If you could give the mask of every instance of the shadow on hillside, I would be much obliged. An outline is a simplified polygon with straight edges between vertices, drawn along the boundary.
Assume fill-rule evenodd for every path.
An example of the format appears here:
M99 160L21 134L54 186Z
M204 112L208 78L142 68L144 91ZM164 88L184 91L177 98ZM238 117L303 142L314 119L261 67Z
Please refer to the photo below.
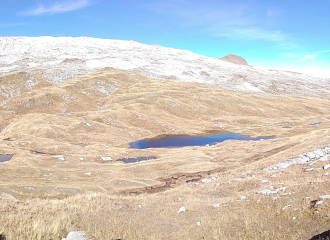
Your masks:
M330 230L329 230L327 231L326 231L320 234L315 236L308 240L330 240Z
M0 234L0 240L6 240L6 237L4 235Z

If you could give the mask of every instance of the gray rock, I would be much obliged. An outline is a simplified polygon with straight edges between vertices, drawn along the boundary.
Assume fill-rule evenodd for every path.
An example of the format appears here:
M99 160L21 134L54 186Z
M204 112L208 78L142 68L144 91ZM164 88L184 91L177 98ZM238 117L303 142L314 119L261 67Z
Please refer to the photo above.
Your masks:
M250 169L249 171L247 171L241 174L240 177L241 177L252 172L251 171Z
M186 211L186 209L183 205L178 211L177 213L181 213Z
M270 189L266 189L260 190L256 193L258 194L265 195L265 196L269 196L275 194L276 194L281 191L285 191L286 189L286 187L281 187L283 188L275 189L274 191L272 187L270 191Z
M56 156L52 156L54 157L58 159L58 160L65 161L65 157L62 155L54 155Z
M104 162L108 161L112 161L112 157L101 157L101 158Z
M313 152L320 157L324 156L324 151L323 153L322 149L317 149Z
M267 196L269 196L273 194L277 194L276 193L275 191L272 191L268 189L265 189L258 191L257 194L261 194Z
M328 161L328 156L324 156L320 158L319 161Z
M304 172L310 172L315 170L315 168L306 168L308 169L303 169Z
M311 152L304 153L300 155L296 158L291 158L287 160L270 166L263 169L263 171L271 171L279 169L285 169L292 165L299 164L306 164L308 163L313 159L317 160L314 162L310 164L312 165L317 161L328 161L328 157L330 157L330 155L326 155L330 152L330 145L329 145L322 149L317 149Z
M320 196L320 197L322 200L329 199L330 199L330 195L322 195L324 196Z
M290 205L288 205L282 208L282 210L284 210L292 206Z
M316 160L311 162L307 165L310 166L314 165L314 164L318 161Z
M321 205L325 202L323 201L319 201L314 205L317 206Z
M323 169L326 170L330 168L330 164L323 166Z
M248 200L248 197L246 196L240 196L240 197L239 201L246 200Z
M61 240L86 240L86 238L84 237L86 234L86 232L84 231L78 231L74 232L70 232L67 237L68 238L64 238Z
M310 158L304 155L300 155L299 154L298 159L301 159L297 162L300 163L305 163L311 160L310 159Z
M316 156L317 155L313 152L308 152L304 154L311 159L314 159Z
M5 193L3 193L0 195L0 199L15 200L17 199L13 196L13 195Z

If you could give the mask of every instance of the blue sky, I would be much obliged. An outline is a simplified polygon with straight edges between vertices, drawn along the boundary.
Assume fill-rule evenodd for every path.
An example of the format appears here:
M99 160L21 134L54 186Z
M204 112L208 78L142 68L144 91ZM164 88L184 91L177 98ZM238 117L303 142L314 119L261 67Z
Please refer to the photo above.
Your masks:
M134 40L149 44L157 43L163 46L185 49L201 54L213 57L222 57L230 53L241 55L253 66L277 69L283 69L302 72L315 76L330 78L330 1L326 0L235 0L119 0L60 0L56 1L42 0L0 0L0 36L85 36L114 39Z

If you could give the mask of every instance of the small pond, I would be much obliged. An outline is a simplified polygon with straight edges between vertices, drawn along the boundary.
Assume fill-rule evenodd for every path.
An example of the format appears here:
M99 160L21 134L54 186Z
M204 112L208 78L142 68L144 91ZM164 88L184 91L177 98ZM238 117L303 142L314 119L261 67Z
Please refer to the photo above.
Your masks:
M323 124L321 123L323 122L318 122L316 123L310 124L310 126L315 126Z
M0 162L6 162L11 160L14 155L0 155Z
M274 139L274 137L262 137L252 138L249 136L242 135L235 133L220 133L222 134L217 134L206 136L201 137L195 136L167 136L165 137L139 141L133 142L129 144L131 148L141 149L152 148L174 148L179 147L196 146L215 145L216 143L223 142L227 140L233 140L250 141L248 140L256 141L270 139Z
M290 129L292 128L287 126L285 127L281 127L284 129Z
M151 159L157 159L157 157L153 156L149 157L145 157L129 158L121 158L116 161L121 161L125 163L134 163L143 161L147 161Z

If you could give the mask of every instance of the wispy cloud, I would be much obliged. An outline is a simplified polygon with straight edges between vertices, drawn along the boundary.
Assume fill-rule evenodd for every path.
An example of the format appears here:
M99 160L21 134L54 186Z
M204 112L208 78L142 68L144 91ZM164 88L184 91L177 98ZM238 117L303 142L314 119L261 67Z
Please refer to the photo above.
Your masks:
M317 53L315 54L308 54L304 56L303 60L306 60L315 58L318 54Z
M244 10L239 11L226 11L226 15L221 12L210 14L205 14L206 16L215 16L210 19L204 20L204 26L199 28L212 36L225 38L230 39L242 40L251 41L265 41L284 48L293 48L295 45L290 36L282 31L277 29L273 29L264 25L258 23L259 20L255 19L255 16L246 14ZM201 16L197 12L195 16ZM228 12L232 14L228 16Z
M270 10L264 9L263 14L256 10L248 4L238 4L226 5L226 6L218 4L213 7L206 7L202 4L189 4L189 2L184 0L161 0L149 6L149 7L158 12L162 12L166 14L174 14L181 18L181 27L192 27L205 34L208 34L212 36L230 39L256 40L265 41L284 48L293 48L295 45L291 37L287 34L276 28L274 22L280 14L280 10ZM272 26L267 25L268 18L272 18Z
M238 38L248 40L262 40L276 42L282 42L286 41L287 37L281 31L277 30L268 30L258 27L253 27L245 26L247 27L233 26L214 26L207 29L214 35L215 36L230 38Z
M17 27L15 26L24 26L27 24L23 22L18 22L16 23L0 23L0 28Z
M55 2L54 4L47 6L40 4L35 8L34 9L22 12L21 15L34 16L42 15L47 14L57 14L66 12L75 11L86 7L90 5L90 0L67 0L65 1L59 2Z
M269 18L276 17L281 15L282 11L277 9L268 9L267 12L267 17Z
M330 52L330 50L327 50L323 51L319 51L314 54L306 54L303 59L304 60L309 60L314 59L318 56L322 54Z

